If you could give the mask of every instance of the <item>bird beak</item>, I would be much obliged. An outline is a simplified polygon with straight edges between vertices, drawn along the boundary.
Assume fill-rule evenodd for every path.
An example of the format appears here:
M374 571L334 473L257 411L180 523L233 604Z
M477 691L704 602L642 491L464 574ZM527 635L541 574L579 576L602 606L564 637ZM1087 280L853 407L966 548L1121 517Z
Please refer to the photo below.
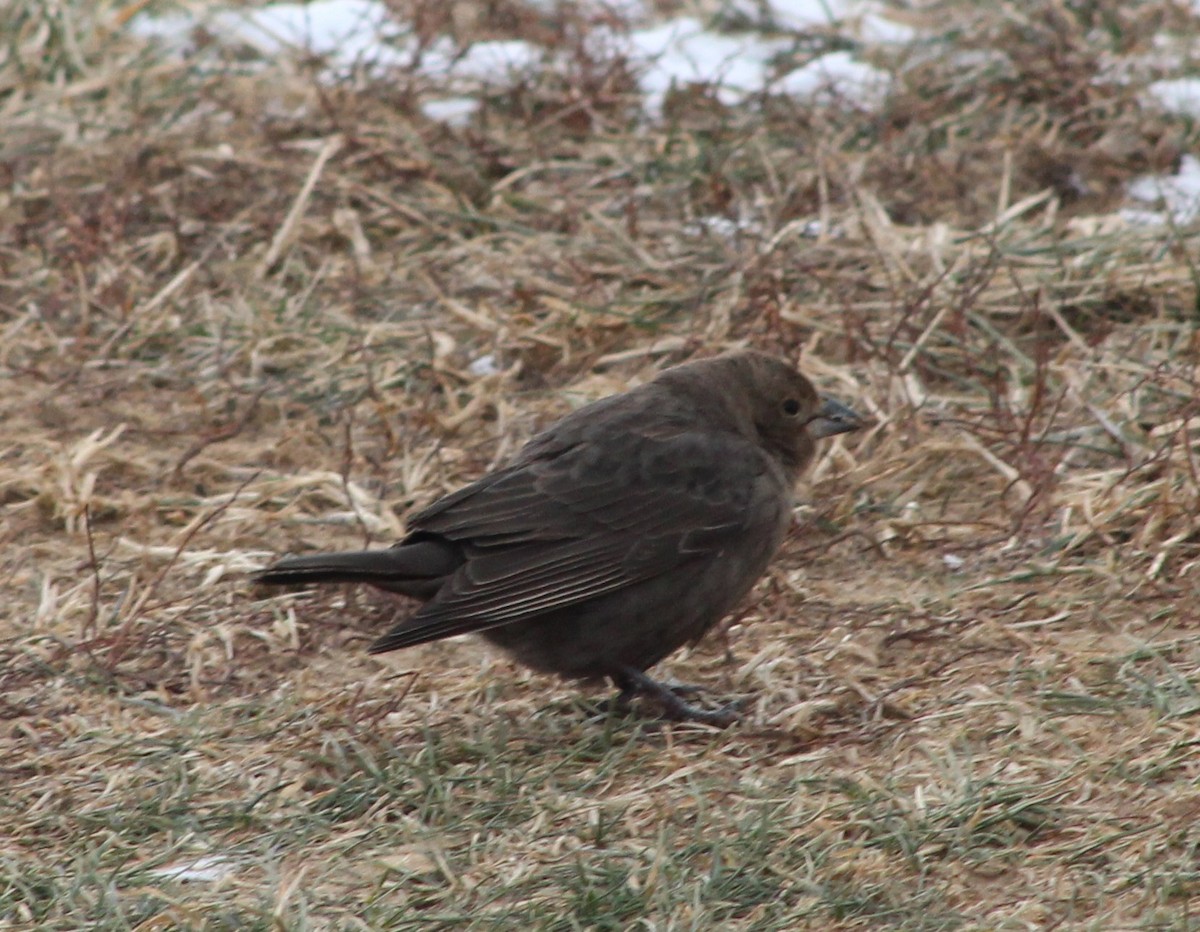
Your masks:
M862 418L847 406L825 395L817 414L808 424L809 434L816 439L859 429L865 425Z

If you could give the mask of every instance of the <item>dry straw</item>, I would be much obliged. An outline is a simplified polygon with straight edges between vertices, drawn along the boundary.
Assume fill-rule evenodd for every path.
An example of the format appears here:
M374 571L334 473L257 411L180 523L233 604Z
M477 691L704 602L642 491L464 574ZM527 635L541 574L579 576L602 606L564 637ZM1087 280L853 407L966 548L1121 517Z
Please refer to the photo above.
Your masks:
M882 110L763 94L731 109L702 87L677 87L656 119L642 114L634 63L582 40L615 13L517 4L388 4L428 42L524 38L565 52L567 68L499 78L465 127L430 120L419 105L451 90L418 69L357 68L334 83L304 54L263 58L196 32L181 59L124 28L146 4L31 2L0 11L0 418L0 551L6 591L0 617L0 925L15 928L882 928L1185 928L1196 883L1198 476L1196 230L1190 225L1132 226L1118 213L1132 177L1173 170L1195 131L1138 95L1168 67L1154 37L1195 30L1194 14L1174 4L954 4L897 14L925 29L920 43L863 52L894 79ZM744 343L795 355L822 386L876 418L873 430L831 443L799 497L796 535L743 614L667 671L756 699L747 725L724 734L589 716L572 688L518 671L473 642L439 644L376 661L361 649L404 606L360 591L266 597L246 583L247 572L281 551L387 542L402 533L404 513L505 459L542 423L690 356ZM811 29L785 58L801 63L840 42L836 30Z

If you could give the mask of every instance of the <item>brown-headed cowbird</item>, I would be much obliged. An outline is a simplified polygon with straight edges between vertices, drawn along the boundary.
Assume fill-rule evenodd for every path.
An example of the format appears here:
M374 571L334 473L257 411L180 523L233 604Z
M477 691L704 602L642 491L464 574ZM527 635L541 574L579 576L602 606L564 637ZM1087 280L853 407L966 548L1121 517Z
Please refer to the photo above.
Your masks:
M762 575L790 525L794 483L813 457L817 439L858 428L860 421L848 407L818 394L810 382L785 361L759 352L741 351L671 367L644 386L588 404L532 438L510 464L433 503L410 520L408 536L388 549L283 558L257 577L264 584L363 583L425 601L418 611L377 640L370 649L373 654L475 631L532 669L578 679L611 678L621 707L638 694L657 702L668 717L724 725L737 718L732 709L708 710L685 703L678 689L655 682L644 671L681 646L698 639L738 603Z

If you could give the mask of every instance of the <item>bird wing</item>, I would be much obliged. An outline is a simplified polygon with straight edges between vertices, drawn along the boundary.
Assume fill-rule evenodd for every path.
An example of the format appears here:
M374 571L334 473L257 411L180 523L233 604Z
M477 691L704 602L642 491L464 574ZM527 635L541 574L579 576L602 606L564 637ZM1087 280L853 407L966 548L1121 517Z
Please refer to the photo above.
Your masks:
M753 502L765 494L779 495L779 478L761 449L736 434L687 429L671 434L623 434L620 444L582 440L523 460L437 502L413 519L414 533L440 535L461 545L467 558L430 603L381 639L372 649L382 651L506 624L595 598L668 571L686 561L717 552L745 533L754 517Z

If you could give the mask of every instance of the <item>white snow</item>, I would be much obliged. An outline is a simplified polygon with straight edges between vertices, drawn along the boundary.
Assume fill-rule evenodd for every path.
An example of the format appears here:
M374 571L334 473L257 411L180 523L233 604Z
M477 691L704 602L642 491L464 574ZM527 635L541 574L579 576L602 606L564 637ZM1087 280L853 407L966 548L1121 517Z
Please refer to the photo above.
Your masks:
M486 354L471 361L468 366L468 372L477 377L483 377L496 374L501 371L494 354Z
M1152 100L1168 111L1191 116L1200 116L1200 78L1183 78L1153 82L1147 88L1147 92Z
M174 46L184 45L190 30L199 24L216 36L249 44L268 57L292 50L330 56L343 66L364 60L385 65L403 63L407 59L383 40L390 21L387 7L376 0L316 0L311 3L277 3L254 9L240 10L216 10L197 21L185 15L155 17L145 14L134 17L129 26L136 34L159 38Z
M774 0L770 5L769 19L779 27L799 31L835 27L862 42L884 44L901 44L913 41L917 36L916 29L888 17L886 8L877 3L851 0Z
M888 87L891 76L870 65L857 60L848 52L839 51L826 54L783 76L771 85L774 91L805 97L817 97L825 95L851 100L868 105L880 102Z
M1127 209L1120 212L1123 218L1136 225L1157 225L1169 222L1180 225L1189 223L1200 217L1200 160L1188 154L1182 158L1178 172L1173 175L1147 175L1134 180L1129 187L1129 197L1153 207L1161 205L1162 210L1140 209Z
M197 25L222 40L249 44L267 58L295 51L326 57L332 77L357 64L416 67L421 75L451 81L450 96L428 101L422 107L427 116L456 126L467 122L472 111L471 94L516 72L539 66L560 67L561 55L520 40L485 41L461 49L445 37L422 49L406 24L392 15L382 0L317 0L311 3L282 2L246 10L215 9L198 20L182 15L136 15L129 26L134 32L159 39L182 53ZM774 59L793 48L792 37L746 32L731 34L715 32L698 20L685 15L623 34L598 26L593 40L624 50L639 68L647 112L656 114L670 88L703 83L725 104L734 105L765 88L795 94L835 93L869 103L875 102L888 77L844 51L824 56L772 83ZM831 28L844 21L848 30L881 42L907 41L913 31L884 17L878 4L838 0L777 0L766 13L778 27L793 30ZM594 0L592 7L632 19L647 17L651 9L641 0Z
M639 84L646 96L646 109L653 113L659 111L664 96L672 87L694 83L705 83L715 87L718 99L727 104L737 103L745 94L761 89L767 79L769 58L790 47L790 42L781 39L767 40L751 34L736 36L711 33L698 20L684 17L631 33L632 56L645 67Z
M466 125L478 106L478 101L469 97L453 97L425 101L421 106L421 110L428 118L457 127Z
M486 82L526 69L538 61L544 54L538 47L520 40L496 40L477 43L470 46L459 56L447 61L445 72L459 79L473 79ZM432 73L432 69L426 66L425 73Z

